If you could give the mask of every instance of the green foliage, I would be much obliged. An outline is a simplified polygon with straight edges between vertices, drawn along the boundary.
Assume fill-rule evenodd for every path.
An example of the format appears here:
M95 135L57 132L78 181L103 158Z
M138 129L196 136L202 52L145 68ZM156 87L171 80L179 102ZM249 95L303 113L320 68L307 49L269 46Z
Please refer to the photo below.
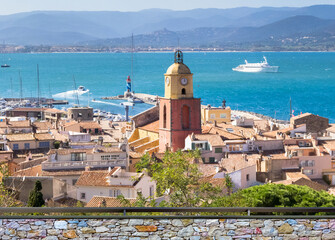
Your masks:
M30 192L28 200L28 206L31 207L42 207L45 203L44 198L43 200L43 195L41 191L42 189L42 185L40 181L38 179L35 183L34 189Z
M76 203L76 207L84 207L84 206L83 202L82 202L78 200Z
M15 192L10 190L5 187L4 181L9 175L9 171L7 162L3 164L0 164L0 175L1 179L0 184L0 207L18 207L22 206L22 203L17 200L17 197Z
M226 174L225 177L225 187L226 185L228 195L229 195L233 192L234 184L229 174Z
M136 166L137 170L141 171L145 169L156 183L156 192L157 196L168 196L168 202L163 201L159 206L172 207L186 207L199 206L204 202L208 202L218 194L221 192L219 188L215 188L210 184L201 182L201 178L202 176L197 165L192 163L201 158L200 151L196 150L197 151L181 152L183 151L171 152L167 151L160 162L146 154Z
M55 149L59 149L60 146L60 142L59 141L55 141L54 143L54 147Z
M256 186L244 189L230 195L215 199L212 203L207 206L216 207L233 207L231 206L240 207L335 207L335 197L331 195L324 191L316 191L306 186L293 185L273 184L266 184L264 185Z

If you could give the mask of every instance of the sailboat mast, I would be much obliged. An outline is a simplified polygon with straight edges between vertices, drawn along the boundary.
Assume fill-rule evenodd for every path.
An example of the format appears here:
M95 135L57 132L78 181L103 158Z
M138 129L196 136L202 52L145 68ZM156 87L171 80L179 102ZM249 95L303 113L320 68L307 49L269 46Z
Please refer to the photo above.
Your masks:
M76 96L76 103L78 107L79 105L79 100L78 91L76 85L76 83L74 75L73 74L73 79L75 92Z
M292 101L290 96L290 115L289 113L290 117L291 119L292 117Z
M38 106L40 106L40 87L39 72L39 66L37 63L37 93L38 97L37 95L38 99L38 103L37 101Z
M134 89L133 73L133 61L134 47L134 43L133 32L132 34L132 38L131 53L131 80L133 81L132 84L133 85L132 88Z
M19 75L20 89L20 103L21 105L23 95L22 90L22 79L21 74L19 69Z
M11 93L11 98L13 98L13 88L12 77L10 77L10 81Z

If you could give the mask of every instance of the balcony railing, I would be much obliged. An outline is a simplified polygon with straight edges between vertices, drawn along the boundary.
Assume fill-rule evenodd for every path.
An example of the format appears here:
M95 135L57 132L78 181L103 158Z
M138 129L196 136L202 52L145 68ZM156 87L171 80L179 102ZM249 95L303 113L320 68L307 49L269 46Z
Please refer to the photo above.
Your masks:
M126 166L128 161L124 160L116 159L114 160L110 160L90 161L66 161L50 162L46 162L42 163L42 169L45 170L53 170L68 169L72 169L85 168L86 166L91 167L107 167L122 166Z

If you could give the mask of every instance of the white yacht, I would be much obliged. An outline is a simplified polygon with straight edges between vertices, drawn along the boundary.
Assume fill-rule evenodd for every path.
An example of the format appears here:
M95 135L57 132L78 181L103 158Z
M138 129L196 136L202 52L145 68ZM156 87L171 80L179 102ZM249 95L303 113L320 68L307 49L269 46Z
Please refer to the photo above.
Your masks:
M59 93L52 95L52 97L57 98L74 98L78 93L78 96L80 96L84 94L89 92L89 89L87 89L83 86L79 86L77 90L73 90L65 92Z
M273 73L278 72L279 66L270 66L267 61L266 57L264 55L264 61L262 61L259 63L248 63L246 59L245 62L245 64L242 64L232 69L233 71L244 72L271 72Z

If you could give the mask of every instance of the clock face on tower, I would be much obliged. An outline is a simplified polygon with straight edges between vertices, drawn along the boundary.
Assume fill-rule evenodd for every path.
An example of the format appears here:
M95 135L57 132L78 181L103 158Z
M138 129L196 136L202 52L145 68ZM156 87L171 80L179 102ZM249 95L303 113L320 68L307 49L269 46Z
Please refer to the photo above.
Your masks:
M181 83L182 85L186 85L188 82L189 81L185 78L181 78Z
M170 82L170 78L168 77L166 77L165 81L167 86L169 86Z

